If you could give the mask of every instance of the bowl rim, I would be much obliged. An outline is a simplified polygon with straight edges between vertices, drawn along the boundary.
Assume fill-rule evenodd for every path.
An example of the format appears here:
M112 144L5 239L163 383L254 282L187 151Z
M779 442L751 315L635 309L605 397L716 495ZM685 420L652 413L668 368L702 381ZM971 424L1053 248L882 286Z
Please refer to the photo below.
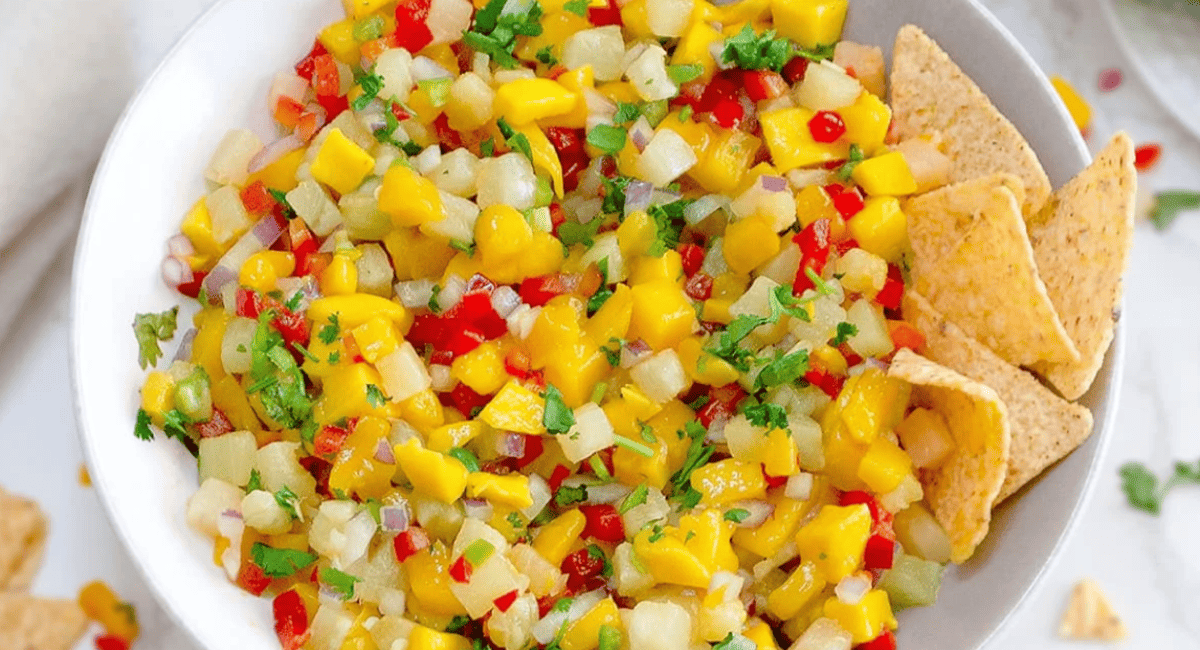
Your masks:
M80 335L82 295L80 277L92 232L97 226L96 189L103 185L113 168L114 145L122 139L138 109L167 67L190 41L192 36L227 5L247 0L217 0L193 20L141 84L123 110L108 139L91 181L74 253L70 294L68 364L71 381L73 413L84 456L89 466L94 466L98 436L90 435L82 399L86 378L81 375L80 360L84 353ZM1067 540L1073 534L1095 494L1101 468L1107 455L1114 430L1126 360L1125 326L1119 321L1105 360L1111 366L1111 378L1107 387L1104 413L1096 413L1094 429L1095 447L1070 515L1057 537L1049 554L1040 560L1040 567L1014 603L975 648L991 648L1014 617L1030 602L1032 594L1041 588L1045 577L1060 556ZM169 589L159 581L148 565L135 559L133 563L160 605L174 623L186 632L197 646L205 647L197 624L176 609L174 600L168 597ZM1046 90L1053 90L1048 77L1007 27L978 0L962 0L964 6L974 11L999 34ZM134 532L128 528L110 495L105 473L93 471L93 479L104 510L127 553L135 550ZM1072 131L1069 139L1083 160L1090 161L1091 157L1081 135ZM1067 116L1066 108L1060 104L1057 108L1061 118Z

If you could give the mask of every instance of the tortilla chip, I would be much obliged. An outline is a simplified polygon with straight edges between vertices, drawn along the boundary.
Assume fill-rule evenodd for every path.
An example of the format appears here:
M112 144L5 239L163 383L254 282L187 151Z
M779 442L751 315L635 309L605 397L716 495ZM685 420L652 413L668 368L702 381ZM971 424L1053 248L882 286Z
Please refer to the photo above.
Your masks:
M26 590L32 583L41 563L47 532L46 522L40 509L35 502L11 495L0 488L0 591Z
M945 419L957 444L949 458L935 469L919 471L926 498L935 517L945 529L951 541L951 560L959 564L969 559L988 531L993 505L1004 481L1010 445L1010 434L1006 408L995 391L906 349L896 352L887 376L905 380L914 385L914 400L937 410Z
M1137 174L1134 164L1134 146L1128 135L1120 132L1088 168L1054 194L1044 211L1030 224L1029 235L1037 264L1049 295L1081 356L1080 361L1036 364L1032 368L1044 377L1068 399L1077 399L1088 391L1100 368L1113 337L1122 297L1122 276L1127 267L1132 244L1136 202Z
M23 594L0 593L0 647L9 650L69 650L80 640L89 625L89 620L75 601L41 599Z
M1043 471L1070 453L1085 441L1093 431L1093 416L1087 408L1064 400L1045 387L1032 375L1004 361L985 346L971 338L940 314L918 292L910 291L905 296L903 307L904 319L923 333L927 341L921 353L931 360L992 388L1006 405L1011 433L1011 444L1005 480L996 501L998 505Z
M1067 608L1060 623L1058 632L1061 637L1070 640L1083 640L1113 642L1128 637L1128 630L1095 580L1089 578L1081 581L1075 585Z
M914 263L928 267L945 257L976 224L981 217L979 199L996 187L1007 187L1019 201L1023 201L1024 189L1020 179L1010 174L993 174L941 188L905 201L902 207L908 221L908 234L914 255Z
M1018 204L1013 193L1001 184L988 189L971 184L959 185L954 204L974 216L975 223L947 254L931 264L916 257L912 271L913 288L928 298L932 305L971 336L986 344L1004 359L1016 365L1026 365L1041 361L1076 361L1080 356L1059 318L1039 276Z
M1020 178L1025 188L1022 214L1033 215L1040 211L1051 192L1050 182L1035 153L1012 123L1004 117L977 85L961 70L941 48L918 27L907 25L900 30L895 44L892 77L892 105L897 136L900 140L940 132L945 140L945 152L952 162L950 181L956 183L999 172L1008 172Z

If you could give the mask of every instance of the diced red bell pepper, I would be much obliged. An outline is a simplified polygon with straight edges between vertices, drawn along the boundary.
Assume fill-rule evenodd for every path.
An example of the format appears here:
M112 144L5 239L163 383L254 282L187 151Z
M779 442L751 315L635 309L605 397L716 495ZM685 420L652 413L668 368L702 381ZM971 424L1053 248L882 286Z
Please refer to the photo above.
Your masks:
M800 56L796 56L787 62L782 69L782 75L788 83L794 85L803 81L806 75L810 62L807 58Z
M477 409L481 409L491 400L490 396L481 395L465 384L459 383L450 391L449 396L452 405L456 408L464 415L471 418Z
M454 358L471 352L488 339L479 329L472 325L463 325L461 329L451 332L450 336L444 343L442 348L450 354Z
M857 189L849 189L837 184L833 184L823 187L834 206L843 219L848 220L862 211L864 204L864 199Z
M569 477L571 473L570 469L565 466L560 464L554 468L548 481L548 484L552 492L557 492L561 486L565 479Z
M772 489L785 486L789 478L788 476L773 476L768 473L764 464L760 464L760 471L768 489Z
M890 630L886 630L874 639L868 642L855 646L855 650L897 650L897 642L893 632Z
M303 600L298 592L292 588L276 596L272 605L275 629L283 650L299 650L308 640L310 636L308 613L305 608Z
M276 315L271 324L282 336L287 345L307 345L310 337L310 326L306 316L288 309L283 305L273 300L274 305L270 305Z
M623 26L623 22L620 11L620 8L616 0L607 0L606 6L602 7L597 7L589 6L587 10L587 17L589 22L596 27L611 25Z
M469 582L473 573L474 568L467 560L465 556L460 556L451 566L449 570L449 574L452 580L457 583L464 584Z
M193 424L194 429L198 437L202 439L218 437L226 434L232 432L234 428L231 422L224 412L214 406L210 418L206 421Z
M448 323L437 315L428 313L415 315L413 324L405 338L415 346L430 345L437 347L441 345L449 335L450 331Z
M869 537L864 553L864 565L867 570L876 570L889 569L893 567L895 540L879 534L874 534Z
M685 292L691 299L699 301L707 300L711 297L713 289L713 278L707 274L701 273L697 273L689 278L685 284Z
M339 95L340 85L340 74L333 56L327 53L315 57L312 62L313 72L311 81L316 96L330 96L335 97ZM331 120L333 115L326 116Z
M326 425L314 436L314 454L321 456L330 457L339 453L342 449L350 433L349 429L332 425Z
M697 417L702 425L707 428L712 426L713 422L719 420L729 420L737 411L737 407L747 394L739 384L732 383L725 386L710 388L708 393L709 401L697 413Z
M397 45L415 54L430 44L434 38L426 23L431 4L430 0L402 0L398 5L395 12L397 27L395 33L397 41Z
M443 146L443 150L451 150L464 147L465 143L462 134L458 131L450 127L447 114L442 113L435 119L433 124L435 133L439 141Z
M332 120L349 108L348 99L343 95L316 95L316 102L325 110L327 117L327 122Z
M616 543L623 542L626 538L622 517L614 506L606 504L598 505L583 505L578 508L586 518L586 524L583 533L583 537L591 537L602 541Z
M257 319L261 313L263 308L263 302L261 296L254 290L242 287L236 291L235 298L235 312L237 316L254 319Z
M255 181L243 189L240 193L241 200L247 212L252 215L256 216L260 216L273 210L277 204L276 200L269 192L265 185L262 181Z
M523 347L514 347L505 355L505 369L508 374L520 380L527 380L534 372L532 368L530 355Z
M197 300L208 272L204 271L193 271L193 281L184 283L177 286L176 290L186 296Z
M1155 143L1151 143L1138 146L1135 150L1135 159L1134 164L1136 169L1141 172L1146 172L1153 168L1162 156L1162 145Z
M282 126L289 129L293 129L298 126L305 109L304 105L297 101L289 97L281 96L277 101L273 111L273 118Z
M522 470L530 464L537 460L544 453L544 444L541 436L525 436L525 443L524 452L521 457L517 459L517 467ZM561 479L559 483L561 486Z
M821 271L828 258L830 251L830 243L831 223L829 219L816 219L799 233L793 237L793 241L800 247L802 256L819 262L822 266Z
M236 581L237 585L246 591L256 596L261 596L271 583L272 579L266 576L262 569L247 558L243 558L243 562L240 568Z
M720 126L727 129L733 129L737 127L745 117L745 111L742 105L734 98L720 100L711 112L715 122Z
M563 170L564 189L569 192L577 188L580 174L586 169L590 161L584 146L584 131L580 129L572 129L561 127L550 127L545 130L546 135L558 154ZM554 208L552 203L552 221L554 214Z
M422 528L416 527L411 527L398 535L393 540L394 551L398 562L402 562L430 546L430 539L428 535Z
M789 90L788 82L780 74L770 70L743 71L743 81L744 87L750 99L756 102L780 97Z
M902 321L888 321L889 336L893 344L896 349L906 348L915 351L919 351L923 349L926 342L926 337L922 333L909 323Z
M839 500L840 505L845 506L861 504L868 505L872 518L872 528L864 556L865 567L869 570L884 569L891 568L894 559L895 535L893 524L894 518L892 514L884 508L874 496L864 491L850 491L842 494Z
M312 456L304 456L299 459L300 465L313 477L316 482L316 492L321 495L327 497L332 497L328 484L332 468L332 463L318 456Z
M587 547L569 554L562 562L560 570L568 576L567 587L569 591L576 591L585 584L602 573L604 565L604 558L596 557Z
M560 203L555 202L550 204L549 208L551 219L552 231L557 237L559 227L566 222L565 212Z
M129 644L124 638L111 634L105 634L95 637L94 642L95 650L129 650Z
M890 263L888 271L888 275L883 287L875 296L875 301L886 309L893 310L901 309L905 289L902 275L898 266Z
M503 613L508 611L515 602L520 593L516 590L512 590L494 599L493 603L497 610Z
M702 267L705 257L705 249L697 244L680 244L677 249L682 259L682 265L685 275L689 277L698 272Z
M543 306L555 297L575 291L579 282L579 275L556 273L550 275L528 278L521 283L519 293L522 301L534 307Z
M831 111L819 111L809 120L808 127L812 138L819 143L834 143L846 133L846 125L838 113Z
M399 123L412 118L403 105L397 102L392 102L390 109L393 115Z
M323 44L319 40L315 40L312 48L308 54L299 62L295 66L295 71L297 75L311 82L313 78L316 66L315 61L318 57L328 55L328 51Z

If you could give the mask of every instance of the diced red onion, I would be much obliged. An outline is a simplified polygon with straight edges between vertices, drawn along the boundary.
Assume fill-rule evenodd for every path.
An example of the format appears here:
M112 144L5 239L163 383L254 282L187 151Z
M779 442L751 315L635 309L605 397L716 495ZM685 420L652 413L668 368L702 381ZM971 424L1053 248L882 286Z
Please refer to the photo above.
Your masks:
M869 575L865 573L859 573L847 576L840 581L835 588L834 593L841 602L847 605L857 605L870 590L872 585Z
M781 177L770 175L762 175L759 180L763 189L769 192L784 192L789 190L789 186L787 180Z
M388 439L384 438L379 441L374 457L376 461L386 464L396 464L396 459L390 443Z
M238 276L237 271L224 264L226 258L223 258L221 263L214 267L204 279L203 286L208 295L210 302L218 302L223 300L222 295L222 291L226 285L237 280ZM253 251L245 256L247 259L251 253L258 251ZM234 262L239 260L230 259L229 262ZM229 257L228 251L225 257ZM245 262L244 258L239 261Z
M631 181L628 185L625 192L625 202L624 213L626 217L634 212L646 210L649 206L654 189L653 185L644 181Z
M453 78L454 76L450 71L436 63L431 59L425 56L418 56L413 59L411 70L414 82L428 81L432 80Z
M251 231L263 247L270 247L278 239L287 225L284 217L269 214L258 221Z
M293 277L281 278L276 281L275 287L288 301L298 293L301 294L300 302L295 311L300 312L306 311L311 302L321 297L320 289L315 278L311 276Z
M188 263L176 257L166 257L161 264L161 271L164 282L169 286L175 287L192 282L194 279L194 275Z
M407 531L411 524L411 513L409 508L406 503L405 505L392 505L381 507L380 512L381 526L384 531L388 532L399 533Z
M723 195L715 194L710 194L699 198L684 209L684 219L690 225L695 225L707 218L719 209L721 209L728 205L729 201Z
M653 352L650 347L643 339L635 339L635 340L627 342L621 351L620 360L620 367L628 369L636 365Z
M708 429L705 440L711 444L720 444L726 442L725 429L728 419L726 416L720 416L713 419Z
M494 290L491 296L491 303L492 307L500 317L505 319L515 311L522 303L522 301L518 293L509 286L505 285Z
M185 258L195 254L195 248L191 241L187 236L180 233L168 239L167 244L168 255L172 257Z
M497 445L497 452L502 456L508 458L519 458L525 455L526 451L526 436L519 434L510 432L506 432L499 437Z
M463 499L464 511L466 517L483 521L489 521L492 517L494 513L494 508L490 503L485 500L471 499Z
M645 116L640 116L628 130L629 139L634 145L639 153L643 151L654 135L654 131Z
M253 174L267 167L287 154L304 146L304 142L297 133L292 133L273 142L260 150L250 161L248 165L248 172Z
M198 331L194 328L190 328L183 336L173 358L174 361L189 361L191 358L193 343Z
M798 501L807 501L811 496L813 484L813 475L804 472L800 472L790 477L785 486L785 496Z
M274 215L267 215L260 220L251 231L243 235L222 257L210 273L205 277L204 288L211 300L223 300L222 291L229 283L237 279L240 268L250 256L273 245L283 232L285 221L283 217Z
M430 279L413 280L395 283L394 289L402 304L408 309L426 307L433 294L433 289L436 283Z

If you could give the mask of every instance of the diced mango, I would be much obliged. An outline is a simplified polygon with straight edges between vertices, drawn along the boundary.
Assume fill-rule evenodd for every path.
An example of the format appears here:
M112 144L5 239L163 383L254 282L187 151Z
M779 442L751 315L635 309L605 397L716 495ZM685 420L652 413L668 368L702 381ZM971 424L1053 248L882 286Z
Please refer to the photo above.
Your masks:
M268 166L249 176L246 184L251 184L261 180L267 188L283 192L291 192L299 183L296 174L301 164L305 161L306 149L302 146L285 154Z
M380 376L374 368L364 363L359 363L338 368L325 377L323 384L323 391L313 410L314 419L322 424L335 422L344 418L359 417L380 410L370 402L368 387L372 386L379 387L383 384Z
M235 430L243 430L254 431L262 427L245 393L234 377L228 375L212 383L211 390L211 395L214 407L220 409L229 419Z
M905 478L913 474L913 465L911 459L906 452L888 438L878 437L871 443L858 468L857 475L876 493L885 494L897 488Z
M768 610L781 620L786 620L795 616L819 594L825 587L827 583L818 570L817 565L811 561L804 561L791 574L784 583L769 594L767 604Z
M730 269L738 273L747 273L777 255L781 248L781 241L770 221L764 217L755 215L729 224L726 228L722 250Z
M660 490L666 486L671 474L668 464L669 456L669 450L667 444L661 439L657 439L655 443L646 443L654 452L652 456L648 457L624 447L617 447L613 455L614 475L617 480L626 485L635 486L645 483L651 488Z
M823 45L831 45L840 40L848 8L849 0L772 0L771 7L774 25L780 35L796 41L802 48L813 49Z
M1051 83L1064 103L1076 126L1082 133L1086 133L1091 125L1092 110L1089 104L1067 80L1056 75L1051 77Z
M324 297L313 301L307 312L308 318L318 327L330 322L330 317L336 314L339 326L344 331L353 329L364 324L377 317L387 318L398 324L406 321L407 313L404 307L396 302L371 294L355 293L357 294Z
M503 353L496 342L485 342L474 350L455 359L451 366L451 376L481 395L489 395L499 390L509 378L505 369Z
M391 479L395 472L395 465L384 463L375 458L379 444L386 441L391 428L387 420L379 417L364 417L357 423L334 462L329 478L330 489L363 499L382 499L391 489Z
M714 136L697 163L687 174L700 185L710 192L729 194L741 185L744 174L758 154L763 142L757 137L739 130L722 130L719 134Z
M813 138L808 125L815 113L808 109L798 107L772 111L762 114L760 118L763 130L763 138L779 171L785 172L798 167L804 167L849 158L849 143L843 139L830 143L818 143Z
M406 165L394 165L385 172L378 194L379 209L390 216L395 227L416 226L426 223L440 221L447 216L436 186L430 181Z
M804 525L797 533L795 539L801 558L815 564L821 576L830 583L835 583L854 572L862 562L866 544L871 532L872 520L869 508L864 503L850 506L825 505L813 520Z
M496 114L514 125L525 125L544 118L565 114L574 109L577 99L575 94L554 80L543 78L527 78L512 81L501 86L497 89L494 107Z
M266 250L251 255L243 264L239 270L239 284L265 294L275 290L275 283L279 278L290 276L295 269L295 258L292 253L281 251Z
M372 156L344 135L340 129L334 128L329 133L312 163L310 169L314 179L332 188L342 194L346 194L356 190L368 174L374 169L375 161Z
M851 634L853 643L858 644L865 643L876 638L886 630L896 630L897 622L892 611L887 593L876 589L868 592L857 604L849 605L836 598L829 598L824 605L825 616L836 621Z
M226 375L221 357L221 348L227 324L233 316L220 307L204 309L197 313L193 321L198 333L193 340L191 361L204 368L211 381L215 381Z
M319 276L319 282L322 293L326 296L345 296L355 293L358 283L358 273L354 258L357 257L350 251L339 251L333 255L330 262L321 272Z
M677 350L680 360L691 379L695 382L712 386L724 386L736 381L740 377L740 373L727 362L705 350L701 339L694 337L688 337L679 343Z
M673 534L669 530L645 528L636 535L633 542L633 552L657 583L673 584L702 589L708 587L713 571L683 544L677 535Z
M437 427L445 423L445 411L436 394L430 389L426 389L401 402L401 409L402 417L421 432L428 434Z
M705 21L693 21L683 34L673 53L671 61L671 65L684 65L699 64L703 71L699 79L706 81L711 78L716 68L716 62L710 51L712 44L722 41L725 37Z
M618 284L614 292L605 302L602 307L585 322L582 327L583 332L599 345L603 346L613 339L623 340L628 332L632 318L633 300L632 292L626 284Z
M456 253L445 238L427 235L421 232L415 226L406 228L393 228L384 239L384 244L391 258L397 281L406 281L416 279L432 278L440 276Z
M716 506L747 499L760 499L766 496L766 482L759 465L744 462L733 459L726 459L697 468L691 475L691 485L702 494L701 504Z
M851 237L857 241L861 248L877 255L892 263L898 262L904 251L908 246L907 219L897 198L876 196L867 198L863 209L849 221L848 226Z
M463 420L438 427L428 434L426 446L433 451L445 453L456 447L461 447L485 432L485 424L478 420Z
M185 217L181 226L181 231L189 240L199 255L208 256L214 259L220 256L224 250L224 244L215 240L210 214L203 196L192 208Z
M422 448L419 442L414 438L394 447L394 453L399 466L412 483L415 489L445 503L452 503L461 497L467 486L469 472L458 460L440 453Z
M644 256L637 259L627 284L634 285L662 281L675 283L682 287L685 279L681 255L676 251L670 250L659 256Z
M358 19L365 17L388 4L391 0L343 0L344 7L348 16Z
M319 32L318 39L331 54L343 63L350 64L357 64L359 57L359 46L353 35L354 19L348 18L329 25Z
M855 167L851 178L870 196L903 196L917 192L917 185L902 152L890 152L864 161Z
M449 549L440 541L436 541L431 547L423 550L405 560L403 566L407 574L409 587L416 605L430 614L448 617L467 613L450 589L449 569L451 560Z
M753 622L748 623L743 635L752 641L756 644L756 650L780 650L775 640L771 627L766 623L759 619L752 619Z
M570 623L565 632L559 645L564 650L594 650L598 647L600 628L605 625L619 629L621 625L618 608L611 597L607 597L574 622Z
M157 426L163 426L165 414L174 408L174 382L167 373L160 371L153 371L147 375L141 389L141 408L150 416L153 423Z
M532 546L542 557L556 567L561 565L571 548L580 537L586 525L586 518L578 509L572 509L560 515L554 520L540 528L537 536L534 540Z
M892 116L891 108L880 98L869 92L863 92L854 104L837 109L847 129L843 137L847 141L857 144L868 155L873 155L884 145Z
M768 501L774 505L773 514L757 528L739 528L734 532L733 543L763 558L769 558L791 541L799 527L801 518L812 508L810 502L804 502L789 498L780 493L769 495Z
M507 383L483 409L479 415L479 419L496 429L510 431L532 435L539 435L545 432L543 417L545 402L544 398L524 387L514 380Z
M375 364L379 359L392 353L399 345L401 340L396 328L396 321L380 316L374 316L365 323L352 329L351 333L361 355L368 363Z
M571 408L576 408L590 401L590 397L596 385L609 375L612 369L605 355L597 345L588 340L584 339L574 344L560 348L550 357L545 369L545 380L560 390L565 404Z
M532 504L532 498L529 485L529 477L518 474L511 474L502 476L484 472L474 472L467 478L467 496L476 499L484 499L496 505L519 509L529 508Z
M736 572L738 567L738 560L730 542L734 529L732 523L724 520L722 511L710 508L698 512L694 511L680 518L678 535L682 537L685 547L713 572L721 571Z
M696 315L694 307L683 290L673 283L660 281L636 286L632 288L632 299L633 303L629 336L641 338L656 351L673 347L689 335L696 325Z
M882 431L894 429L901 421L911 393L911 387L907 382L889 377L880 369L873 368L847 381L837 399L841 420L845 423L850 434L858 443L869 444L877 438Z

